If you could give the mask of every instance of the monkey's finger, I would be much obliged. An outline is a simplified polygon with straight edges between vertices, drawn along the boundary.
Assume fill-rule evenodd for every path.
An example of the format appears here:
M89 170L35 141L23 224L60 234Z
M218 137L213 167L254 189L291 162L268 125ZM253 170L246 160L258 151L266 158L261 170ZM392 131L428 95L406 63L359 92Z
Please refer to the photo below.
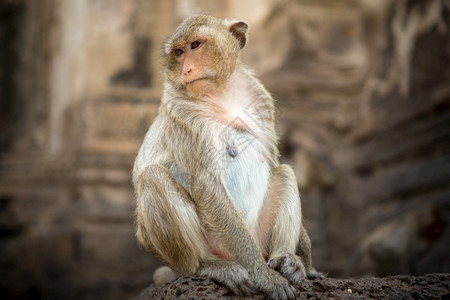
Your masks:
M294 300L296 299L296 295L297 289L289 284L286 284L279 289L274 291L267 295L266 299L277 300Z
M296 298L296 294L298 291L294 286L290 285L288 287L288 299L290 299L295 300Z
M256 291L255 285L249 280L247 280L243 282L241 287L242 293L243 294L246 296L248 296L253 295Z
M236 282L233 284L228 283L227 286L235 295L244 296L249 296L253 294L254 294L255 290L254 286L250 280L244 280L246 281Z
M307 274L307 278L310 279L314 280L315 279L324 279L328 276L326 274L316 271L313 267L312 270L306 272Z
M240 291L240 293L238 294L245 296L249 296L255 293L256 290L254 285L250 280L246 280L242 282L241 283L239 287Z

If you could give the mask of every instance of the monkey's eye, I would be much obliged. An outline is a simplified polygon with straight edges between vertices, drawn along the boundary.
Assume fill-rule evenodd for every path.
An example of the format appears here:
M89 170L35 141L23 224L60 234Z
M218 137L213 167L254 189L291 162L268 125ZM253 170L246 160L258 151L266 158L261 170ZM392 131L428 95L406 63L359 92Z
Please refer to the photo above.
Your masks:
M174 53L176 57L179 57L185 52L181 49L176 49L174 52Z
M191 49L195 49L199 47L199 45L200 47L202 43L199 41L195 41L191 43Z

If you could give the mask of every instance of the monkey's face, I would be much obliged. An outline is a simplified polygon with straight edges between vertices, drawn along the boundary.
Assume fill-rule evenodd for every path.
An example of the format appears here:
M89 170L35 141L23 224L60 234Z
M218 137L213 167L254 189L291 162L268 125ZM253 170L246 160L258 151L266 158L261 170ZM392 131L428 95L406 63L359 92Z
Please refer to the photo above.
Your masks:
M229 23L209 16L194 16L181 24L176 31L169 39L165 49L166 71L166 76L169 82L177 90L183 92L192 97L201 96L220 92L221 88L225 86L228 79L239 64L240 51L245 44L246 36L247 24L240 22Z

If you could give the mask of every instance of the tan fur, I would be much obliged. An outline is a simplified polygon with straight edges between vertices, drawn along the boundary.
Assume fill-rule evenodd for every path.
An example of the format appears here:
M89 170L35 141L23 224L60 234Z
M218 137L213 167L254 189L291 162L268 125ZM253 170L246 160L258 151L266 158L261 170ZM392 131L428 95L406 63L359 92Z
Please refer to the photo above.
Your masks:
M133 171L133 180L137 201L136 209L137 237L140 243L169 266L155 272L155 282L162 283L181 275L193 274L210 277L224 284L237 294L246 295L261 290L273 299L294 299L296 290L289 283L297 283L304 278L305 273L318 274L311 266L310 241L302 224L300 202L294 173L288 165L279 165L276 133L274 100L259 81L240 63L240 53L247 40L246 32L248 27L244 22L222 20L202 14L185 20L168 40L164 48L165 80L164 91L158 115L147 134L136 159Z

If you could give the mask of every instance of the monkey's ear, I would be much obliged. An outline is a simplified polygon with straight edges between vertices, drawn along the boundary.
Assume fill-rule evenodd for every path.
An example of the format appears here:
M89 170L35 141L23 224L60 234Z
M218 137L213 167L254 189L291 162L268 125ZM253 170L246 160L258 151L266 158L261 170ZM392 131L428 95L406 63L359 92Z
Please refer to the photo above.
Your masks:
M243 21L240 21L236 22L232 22L232 23L228 25L229 30L232 34L238 41L240 46L240 49L244 48L245 44L246 44L247 38L246 34L248 29L248 25L244 22Z

